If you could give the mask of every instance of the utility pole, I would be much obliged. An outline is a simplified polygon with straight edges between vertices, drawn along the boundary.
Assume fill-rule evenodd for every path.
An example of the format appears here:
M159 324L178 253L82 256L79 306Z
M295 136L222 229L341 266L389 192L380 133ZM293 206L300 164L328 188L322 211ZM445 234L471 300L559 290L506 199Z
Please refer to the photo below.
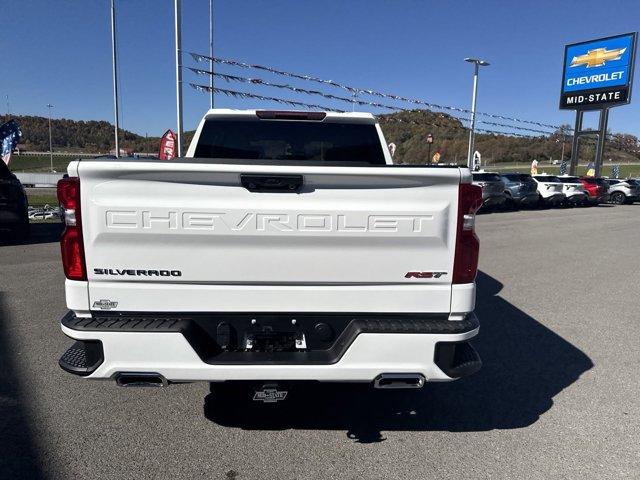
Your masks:
M214 77L213 72L214 72L213 49L213 44L214 40L213 33L213 0L209 0L209 43L210 71L211 73L209 77L210 97L210 108L213 109L214 107Z
M176 152L178 157L182 156L183 117L182 104L182 87L181 42L181 0L174 0L175 39L175 55L176 77L176 97L177 119L177 147Z
M473 169L473 159L475 136L476 108L477 95L478 75L480 66L487 66L490 64L483 60L472 58L465 58L464 61L474 64L473 90L472 97L471 123L468 149L467 164L468 168Z
M112 44L112 61L113 83L114 106L115 120L115 155L117 159L119 156L119 115L118 92L117 67L116 42L116 23L115 4L115 0L111 0L111 22Z
M48 109L48 115L49 137L49 142L50 164L50 169L52 173L53 171L53 165L52 144L52 139L51 118L51 108L53 108L52 104L48 103L46 106Z

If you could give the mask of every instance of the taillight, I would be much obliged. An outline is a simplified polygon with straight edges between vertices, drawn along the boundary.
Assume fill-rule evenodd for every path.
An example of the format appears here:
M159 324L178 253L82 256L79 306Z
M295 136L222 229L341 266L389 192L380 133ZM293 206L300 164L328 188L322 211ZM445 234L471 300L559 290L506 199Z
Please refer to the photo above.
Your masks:
M453 283L458 284L473 283L477 272L479 251L479 240L475 233L475 217L477 210L482 206L482 188L471 184L460 184L459 189L457 229L457 233L453 273Z
M73 280L87 280L83 244L80 205L80 182L78 177L70 177L59 180L57 187L57 193L58 199L64 211L65 229L60 240L62 260L64 271L67 278Z

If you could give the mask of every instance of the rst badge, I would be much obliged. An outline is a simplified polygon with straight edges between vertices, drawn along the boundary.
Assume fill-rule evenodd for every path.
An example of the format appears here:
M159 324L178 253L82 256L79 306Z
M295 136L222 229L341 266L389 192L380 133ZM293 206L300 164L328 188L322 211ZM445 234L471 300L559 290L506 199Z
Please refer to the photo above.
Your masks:
M405 278L417 278L422 279L439 278L447 274L447 272L442 272L420 271L410 271L405 274Z

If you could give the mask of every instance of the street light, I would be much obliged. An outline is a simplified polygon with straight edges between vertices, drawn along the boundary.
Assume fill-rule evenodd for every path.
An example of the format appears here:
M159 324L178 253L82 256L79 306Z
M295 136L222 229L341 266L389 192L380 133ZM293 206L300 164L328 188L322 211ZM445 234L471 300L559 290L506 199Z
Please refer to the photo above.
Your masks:
M431 153L430 155L431 150L431 146L433 143L433 136L430 132L427 136L426 141L428 145L428 156L427 163L430 162L431 162Z
M475 64L474 65L473 90L472 99L471 124L469 140L467 164L470 169L473 167L473 160L475 133L475 120L477 93L478 75L480 66L489 66L490 64L486 61L473 58L465 58L464 61Z
M119 140L119 114L118 91L117 51L116 44L116 21L115 0L111 0L111 27L112 49L112 71L113 91L114 113L115 124L114 127L115 153L116 158L120 157Z
M50 169L52 173L53 171L53 165L52 144L52 140L51 119L51 108L53 108L52 104L48 103L46 106L48 109L48 115L49 137L49 141L50 163Z

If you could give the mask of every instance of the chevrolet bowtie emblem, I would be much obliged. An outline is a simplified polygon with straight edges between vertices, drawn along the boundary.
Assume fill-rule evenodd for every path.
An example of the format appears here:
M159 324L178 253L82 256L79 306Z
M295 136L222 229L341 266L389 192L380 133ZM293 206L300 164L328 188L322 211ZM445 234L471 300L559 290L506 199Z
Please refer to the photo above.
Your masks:
M574 56L570 66L574 67L586 64L587 68L594 67L604 66L607 61L619 60L624 52L626 51L626 47L621 49L608 50L605 48L598 48L593 50L589 50L588 53L578 56Z

